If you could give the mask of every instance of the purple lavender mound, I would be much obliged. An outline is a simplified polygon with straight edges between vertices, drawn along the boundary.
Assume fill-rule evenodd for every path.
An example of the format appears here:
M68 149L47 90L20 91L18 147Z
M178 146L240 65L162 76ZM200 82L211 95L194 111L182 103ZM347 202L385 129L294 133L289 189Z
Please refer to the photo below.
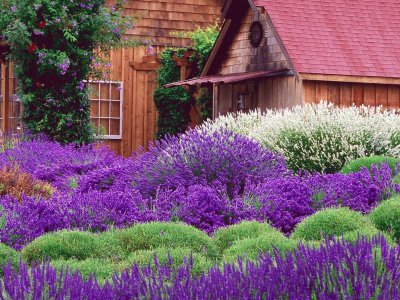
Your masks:
M266 254L254 262L240 260L235 264L226 264L222 267L213 267L206 273L197 277L190 276L191 266L190 261L178 270L171 270L172 260L162 267L155 261L156 268L135 266L119 275L115 274L110 282L100 285L94 276L86 280L77 272L72 273L67 270L57 271L47 263L30 268L22 263L17 273L10 265L4 268L4 277L0 281L0 294L2 298L21 299L172 299L373 299L398 299L400 288L400 248L391 248L381 236L372 240L360 239L354 244L341 241L332 241L318 249L301 246L292 253L270 255Z

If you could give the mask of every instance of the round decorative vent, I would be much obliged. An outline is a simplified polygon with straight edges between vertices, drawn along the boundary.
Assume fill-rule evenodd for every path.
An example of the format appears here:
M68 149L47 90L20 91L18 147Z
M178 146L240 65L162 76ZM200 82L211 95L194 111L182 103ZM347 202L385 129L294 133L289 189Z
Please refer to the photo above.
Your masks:
M264 27L261 22L257 21L255 21L251 23L249 30L249 41L252 47L259 47L261 44L263 40L264 36Z

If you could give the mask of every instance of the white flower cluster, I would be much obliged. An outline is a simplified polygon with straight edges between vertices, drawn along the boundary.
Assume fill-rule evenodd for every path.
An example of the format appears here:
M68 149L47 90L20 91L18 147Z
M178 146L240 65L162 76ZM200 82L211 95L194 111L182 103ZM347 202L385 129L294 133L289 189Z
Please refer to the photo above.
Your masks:
M360 157L372 155L381 155L400 156L400 116L393 111L389 111L373 107L357 107L339 108L330 103L322 102L318 104L309 104L288 109L263 111L257 110L247 113L229 114L225 116L221 116L215 120L207 122L201 126L210 131L226 128L238 133L254 139L266 146L285 155L290 167L295 170L306 170L313 171L336 172L347 162Z

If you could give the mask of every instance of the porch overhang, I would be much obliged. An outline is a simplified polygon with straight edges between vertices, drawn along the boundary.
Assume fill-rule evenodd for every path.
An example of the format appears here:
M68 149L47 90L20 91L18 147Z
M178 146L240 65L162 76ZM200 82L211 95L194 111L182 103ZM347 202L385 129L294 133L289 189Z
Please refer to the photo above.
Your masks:
M205 76L197 78L175 82L164 85L165 88L188 85L189 86L196 85L209 84L232 83L244 81L248 80L265 78L283 76L289 76L294 75L292 71L288 69L273 71L260 71L252 72L238 73L223 75L219 75Z

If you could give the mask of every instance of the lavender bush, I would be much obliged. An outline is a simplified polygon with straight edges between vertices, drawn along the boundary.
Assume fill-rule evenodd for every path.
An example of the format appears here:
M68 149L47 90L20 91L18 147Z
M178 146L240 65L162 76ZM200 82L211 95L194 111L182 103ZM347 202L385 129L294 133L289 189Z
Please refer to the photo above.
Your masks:
M154 196L158 188L167 189L174 189L179 186L188 187L197 184L211 187L226 195L231 199L243 192L246 181L258 182L287 175L288 173L283 156L277 154L262 147L258 143L227 130L223 130L209 134L204 130L193 130L179 137L171 137L153 145L148 152L138 154L134 160L133 177L133 186L146 196Z
M354 244L341 241L331 241L317 249L301 246L292 253L270 255L266 253L255 262L238 260L236 264L225 264L222 268L214 267L200 277L191 277L191 262L189 257L187 264L176 271L171 271L172 259L166 264L161 266L155 261L156 270L150 267L141 267L135 266L119 275L115 274L110 282L100 285L94 276L86 280L78 272L72 273L67 269L59 272L48 264L34 266L31 270L27 265L21 264L19 273L9 265L4 270L4 277L0 282L0 295L13 299L126 299L141 299L145 298L158 299L314 299L398 299L400 287L400 247L391 248L382 237L371 240L361 239Z

